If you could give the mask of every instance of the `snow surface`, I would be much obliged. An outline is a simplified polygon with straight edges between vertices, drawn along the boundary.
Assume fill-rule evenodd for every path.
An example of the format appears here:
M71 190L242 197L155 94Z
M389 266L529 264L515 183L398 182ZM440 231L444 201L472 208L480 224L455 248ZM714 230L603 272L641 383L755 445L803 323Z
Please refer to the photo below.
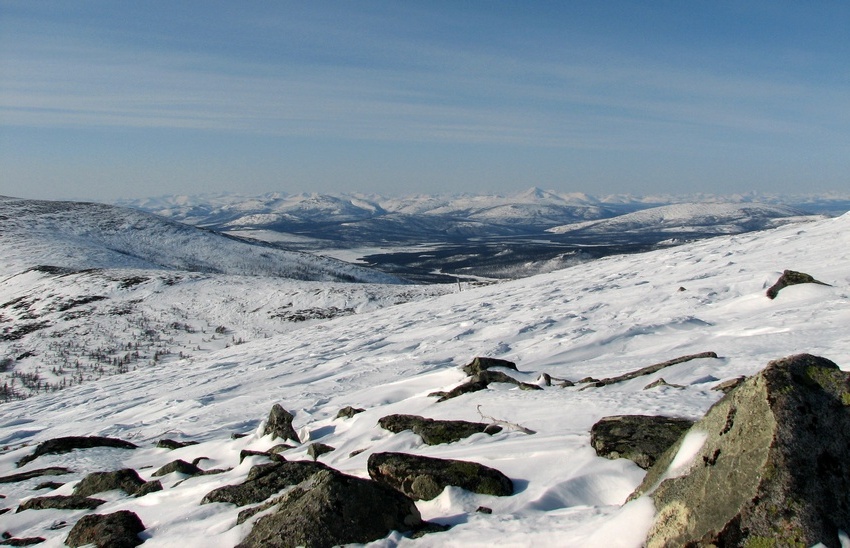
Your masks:
M135 371L2 406L0 476L53 465L72 467L74 474L49 479L71 482L50 494L67 494L85 473L130 466L148 480L152 471L174 459L205 456L204 468L234 467L225 474L184 479L176 474L163 478L166 490L137 499L110 492L100 514L129 508L147 525L145 546L232 546L247 534L250 524L234 526L238 509L226 504L198 505L204 494L217 487L242 481L259 456L237 463L240 449L268 449L275 441L257 436L270 407L278 402L295 414L295 425L306 441L320 441L337 448L320 460L347 473L365 477L368 454L379 451L399 451L477 461L500 470L513 479L517 493L509 497L484 496L449 487L435 500L417 504L424 517L454 527L413 541L397 533L370 546L640 546L654 514L648 498L622 505L645 473L630 461L598 458L589 445L589 428L601 417L618 414L659 414L699 419L722 394L711 389L721 380L757 372L771 360L802 352L825 356L848 370L850 350L846 327L850 321L850 216L735 236L726 236L644 254L610 257L552 273L330 320L312 327L150 369ZM679 356L715 350L720 357L683 363L645 377L594 389L548 387L538 392L495 383L488 389L437 404L429 392L449 389L464 379L459 367L479 355L515 360L521 380L534 382L542 372L572 380L609 377ZM409 431L395 435L377 428L378 418L397 412L443 419L479 420L481 413L535 430L533 436L509 429L491 437L481 434L456 443L429 447ZM68 530L58 522L74 523L82 512L45 510L2 514L2 528L18 537L44 536L44 547L61 546ZM39 458L19 470L13 465L40 441L67 435L108 435L130 440L143 447L137 450L95 449ZM803 271L830 285L802 285L784 288L774 301L764 295L785 268ZM1 485L3 507L14 508L22 499L48 493L32 489L41 479ZM170 452L152 445L165 437L202 443ZM333 419L346 404L367 409L351 419ZM642 389L659 377L683 386ZM305 444L284 453L288 459L306 458ZM492 515L474 512L479 505L492 508ZM247 433L247 438L230 439L233 432Z

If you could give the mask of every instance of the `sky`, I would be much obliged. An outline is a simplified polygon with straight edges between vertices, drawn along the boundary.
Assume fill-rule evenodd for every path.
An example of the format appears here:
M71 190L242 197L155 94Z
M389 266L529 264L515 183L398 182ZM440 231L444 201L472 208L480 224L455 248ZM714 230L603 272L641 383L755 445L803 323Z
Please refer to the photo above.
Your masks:
M178 194L294 192L435 193L512 193L534 186L562 192L657 194L768 192L790 194L850 191L850 3L842 1L482 1L315 1L307 2L143 1L137 2L0 0L0 194L27 198L111 200Z

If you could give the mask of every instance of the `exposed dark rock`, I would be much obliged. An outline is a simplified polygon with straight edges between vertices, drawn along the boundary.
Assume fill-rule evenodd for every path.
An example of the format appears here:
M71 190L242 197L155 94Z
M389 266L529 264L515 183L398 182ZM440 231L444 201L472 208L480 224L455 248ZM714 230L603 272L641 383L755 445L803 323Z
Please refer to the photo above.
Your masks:
M134 495L145 482L138 474L135 470L129 468L110 472L95 472L88 475L77 484L74 489L74 494L83 497L112 490L119 489L130 495Z
M488 514L492 514L492 509L488 507L483 506L479 506L476 510L476 512L481 513Z
M18 461L17 466L21 467L41 456L48 454L59 454L68 452L78 449L82 449L98 447L110 447L126 449L136 449L136 445L126 441L114 438L94 436L73 436L67 437L57 438L43 442L38 445L33 453L24 457Z
M719 383L713 387L712 386L712 390L723 392L725 395L745 381L747 377L743 376L740 376L735 378L724 381Z
M256 465L252 467L245 481L240 484L220 487L210 492L202 499L201 504L217 502L231 503L240 506L262 502L285 488L301 483L317 472L329 468L320 462L304 461L283 461L285 462Z
M395 414L383 417L377 422L381 427L394 433L399 433L406 430L410 430L421 437L424 443L431 445L455 442L477 433L495 434L501 431L501 427L489 424L456 420L436 420L414 415Z
M698 354L687 355L648 366L619 376L598 380L588 378L579 382L589 382L590 384L583 388L596 387L600 387L633 379L642 376L654 373L668 367L696 359L707 358L718 358L717 354L713 352L703 352Z
M788 286L807 283L812 283L822 285L830 285L815 279L810 275L805 273L789 270L785 270L776 283L767 290L766 295L771 299L775 299L781 289Z
M174 472L190 476L193 476L203 474L203 471L195 465L179 459L177 459L163 466L151 474L152 477L160 477L168 474Z
M64 483L47 481L49 482L44 482L37 485L33 490L41 490L48 489L55 490L64 485Z
M23 472L6 476L0 476L0 484L19 482L38 477L47 476L52 476L68 474L72 472L70 469L62 467L49 467L40 469Z
M309 481L295 487L281 497L278 510L257 520L248 536L238 547L242 548L289 547L304 546L310 548L321 548L353 543L366 543L383 538L394 530L409 531L421 525L421 517L413 501L408 497L389 487L373 481L346 475L331 469L327 468L314 473Z
M665 386L673 388L677 388L680 389L685 387L681 385L668 383L665 379L661 378L648 384L642 390L648 390L653 388Z
M14 546L18 547L23 546L30 546L42 543L46 541L46 539L42 537L38 537L16 538L13 537L0 541L0 545L5 546Z
M271 451L263 451L249 450L245 449L240 451L240 457L239 461L240 463L246 458L250 456L260 456L268 458L273 461L282 462L286 460L283 456Z
M366 448L361 448L363 449L358 449L353 451L349 453L349 458L352 458L366 451L368 449Z
M410 534L410 539L417 539L429 534L444 532L450 529L452 525L440 524L433 522L424 522Z
M473 376L470 380L447 392L436 392L428 395L435 396L439 396L438 403L464 394L486 389L490 383L504 383L513 384L524 390L543 390L540 386L519 381L500 371L483 370Z
M147 482L138 489L135 494L135 497L139 498L151 493L163 490L162 482L158 480L153 480Z
M239 439L245 438L248 435L244 433L231 433L230 437L234 440Z
M193 459L192 464L196 466L198 466L200 462L204 461L205 460L210 460L209 458L204 456L200 456Z
M75 510L82 509L94 509L106 502L103 500L77 495L73 495L65 496L57 495L55 496L36 497L28 499L20 504L16 512L21 512L27 510L56 509L71 509Z
M161 448L172 450L192 445L199 444L195 441L182 442L169 439L162 439L157 442L156 447Z
M650 468L663 453L679 439L681 435L693 425L693 421L685 419L659 416L627 415L604 417L591 428L591 445L599 456L611 459L624 458L631 460L644 469Z
M307 454L315 461L323 454L334 451L336 449L329 445L317 442L313 442L315 443L310 444L307 450Z
M137 536L145 530L145 526L137 515L131 511L123 510L109 514L91 514L82 517L70 531L64 544L73 548L89 545L93 545L99 548L132 548L145 542Z
M264 435L272 434L274 438L280 438L284 440L290 439L300 444L300 440L292 425L293 415L286 410L279 404L275 404L270 411L263 434Z
M513 483L509 478L499 471L477 463L466 461L444 459L400 453L385 452L370 455L367 466L370 477L380 482L385 483L417 500L430 500L438 496L446 486L452 485L481 494L504 496L513 495Z
M463 366L462 369L468 376L473 376L478 374L493 367L502 367L516 371L517 367L515 363L510 361L501 359L484 357L476 357L468 364Z
M295 448L296 447L288 444L277 444L267 450L267 452L273 454L278 455L283 452L287 450Z
M347 406L341 409L340 409L335 418L351 418L355 415L361 413L365 411L365 409L359 408L355 408L351 406Z
M850 374L843 372L832 362L823 358L802 354L772 362L760 373L748 379L713 406L693 430L665 453L649 471L643 483L632 497L649 491L658 513L647 539L647 546L810 546L820 543L830 548L839 548L838 530L850 531L850 468L845 463L850 445ZM677 470L676 477L668 477L667 470L684 441L696 439L699 435L707 437L690 462Z

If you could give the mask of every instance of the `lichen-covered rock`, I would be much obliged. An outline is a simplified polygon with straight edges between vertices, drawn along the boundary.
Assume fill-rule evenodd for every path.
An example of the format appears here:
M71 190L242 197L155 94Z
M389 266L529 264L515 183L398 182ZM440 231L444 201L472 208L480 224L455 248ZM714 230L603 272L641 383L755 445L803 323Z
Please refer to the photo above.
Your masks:
M78 521L68 534L65 544L72 548L90 545L100 548L132 548L145 542L137 536L146 528L139 517L131 511L123 510L109 514L92 514L84 516Z
M114 438L94 436L73 436L52 439L41 443L37 446L33 453L24 457L17 462L17 466L21 467L41 456L48 454L59 454L69 452L78 449L82 449L98 447L110 447L126 449L136 449L136 445L126 441Z
M455 486L481 494L501 496L509 496L513 494L513 482L500 471L474 462L436 458L402 453L384 452L370 455L367 466L370 477L377 481L387 484L416 500L430 500L436 497L449 485Z
M424 443L431 445L455 442L477 433L495 434L503 429L496 425L458 420L437 420L414 415L395 414L383 417L377 422L381 427L394 433L399 433L406 430L410 430L421 437Z
M307 461L285 461L253 466L244 482L240 484L220 487L210 492L202 499L201 504L217 502L231 503L240 506L262 502L285 488L301 483L314 474L329 467L319 462Z
M462 369L466 374L472 376L493 367L502 367L516 371L517 367L515 363L507 360L485 357L476 357L470 363L463 366Z
M26 510L58 509L67 510L92 510L105 503L103 499L98 499L77 495L69 495L67 496L58 495L54 496L36 497L28 499L20 504L16 512L22 512Z
M775 284L768 289L766 293L771 300L776 298L780 290L788 286L807 283L812 283L822 285L829 285L815 279L811 275L804 273L791 270L785 270Z
M657 512L655 522L647 538L647 546L810 546L820 543L830 548L839 548L838 530L850 531L850 467L845 464L850 446L850 376L827 359L804 354L772 362L760 373L748 379L713 406L699 422L658 460L634 495L648 493L654 501Z
M392 530L409 531L422 524L420 515L413 501L408 497L389 487L374 481L346 475L329 468L316 472L309 480L297 486L282 496L277 510L258 519L247 537L239 544L237 548L296 547L321 548L353 543L366 543L386 537Z
M693 421L686 419L657 416L628 415L606 417L595 423L591 429L591 445L599 456L611 459L624 458L631 460L644 469L650 468L661 455L678 440L681 435L693 425Z
M294 417L291 413L286 410L279 404L275 404L272 408L269 414L263 433L264 436L272 434L274 438L280 438L284 440L290 439L300 444L300 440L292 425Z
M151 474L152 477L160 477L175 472L189 476L193 476L203 474L203 471L195 465L179 459L177 459L163 466Z
M108 472L95 472L88 475L77 484L74 489L74 494L81 496L89 496L94 494L119 489L130 495L134 495L145 482L138 474L135 470L129 468Z

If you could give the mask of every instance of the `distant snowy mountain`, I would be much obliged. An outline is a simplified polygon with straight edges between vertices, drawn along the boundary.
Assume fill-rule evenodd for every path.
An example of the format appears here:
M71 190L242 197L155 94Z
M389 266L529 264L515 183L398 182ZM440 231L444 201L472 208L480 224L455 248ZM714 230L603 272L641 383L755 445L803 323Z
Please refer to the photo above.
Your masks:
M250 243L132 209L94 203L39 201L0 197L0 272L14 273L39 265L46 265L71 269L116 268L164 269L228 274L270 276L303 280L386 283L400 283L395 277L327 258Z
M723 381L758 372L771 360L803 352L824 356L850 371L850 306L850 213L842 217L705 240L646 253L606 257L565 270L322 321L311 328L276 334L181 360L163 362L2 406L0 425L0 476L20 475L2 484L3 529L18 539L42 537L44 546L59 547L87 510L15 509L37 496L71 495L81 479L91 472L132 468L146 481L158 479L163 489L136 498L114 489L94 496L103 501L94 513L135 512L143 523L145 546L193 548L238 545L271 506L200 503L213 489L242 483L272 459L259 453L282 442L263 435L264 421L275 403L292 412L299 441L280 449L286 461L311 460L307 449L316 441L334 449L316 458L323 464L360 478L368 477L367 460L378 452L400 452L481 463L503 472L515 485L512 496L484 495L449 485L433 500L415 502L423 518L451 527L413 541L400 530L365 545L372 548L462 546L641 547L656 511L648 498L625 502L646 475L632 460L599 458L590 444L590 426L605 416L632 414L699 419L723 394L715 389ZM208 295L220 294L220 308L206 317L226 314L253 293L258 307L269 288L266 278L244 278L234 287L192 277L176 294L162 280L100 279L82 290L66 313L87 311L86 296L120 294L122 282L148 291L159 309L180 308L195 284L210 286L198 292L199 307ZM378 426L379 419L391 414L415 414L436 419L501 422L502 431L491 435L480 433L455 442L429 445L411 431L393 433ZM460 367L479 355L515 361L519 371L504 369L504 374L541 389L528 391L503 382L440 403L432 393L450 391L467 379ZM40 301L7 302L0 326L11 327L71 303L50 300L54 273L35 270L15 276L3 290L41 286ZM112 436L135 443L136 449L95 448L43 455L19 468L15 463L32 454L37 444L60 436ZM600 387L579 381L612 377L675 358L709 351L718 356L684 362L651 374ZM808 284L785 287L773 301L764 294L786 268L805 272L830 285ZM207 474L189 475L176 471L153 477L159 468L178 459L197 463ZM85 348L111 345L114 332L94 322ZM72 345L76 335L43 339L44 347ZM163 438L196 444L172 450L155 446ZM65 467L66 473L48 478L30 476L50 467ZM347 405L364 410L348 419L336 414ZM247 508L261 511L243 523L236 519ZM689 454L680 453L675 472L683 470ZM286 303L282 298L269 304L269 311ZM578 383L561 387L558 378ZM713 455L727 466L726 455Z
M607 219L589 221L550 228L548 232L559 234L577 233L618 234L660 233L669 232L678 234L695 233L704 234L733 234L770 228L812 217L806 215L798 209L782 206L759 204L717 203L682 203L651 208Z

